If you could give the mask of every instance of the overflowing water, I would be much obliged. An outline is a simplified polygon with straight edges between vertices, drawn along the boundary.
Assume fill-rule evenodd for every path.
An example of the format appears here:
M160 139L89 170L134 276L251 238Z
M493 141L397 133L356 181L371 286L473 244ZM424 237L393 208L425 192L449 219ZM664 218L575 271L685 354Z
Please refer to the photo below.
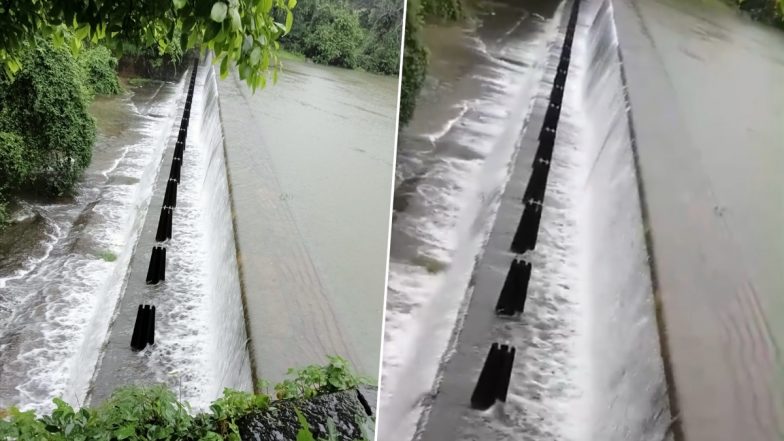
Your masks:
M525 256L534 264L524 313L518 319L497 319L492 310L512 258L508 247L523 208L521 201L530 172L538 130L551 87L563 33L544 33L538 38L550 43L549 52L536 54L547 68L542 80L522 85L529 93L517 95L505 88L504 101L532 108L530 121L513 127L518 138L493 162L479 155L471 161L460 161L428 152L419 153L419 160L450 164L457 170L434 182L427 172L416 180L417 193L432 207L415 217L409 213L418 196L408 196L406 207L396 212L389 290L380 439L440 439L633 440L666 440L671 419L656 321L625 93L610 2L583 2L572 51L572 59L549 178L536 251ZM493 341L508 342L518 348L507 402L486 412L471 411L467 403L488 348ZM394 253L395 240L405 233L415 256L405 261ZM483 188L490 209L467 211L477 196L468 189ZM493 168L496 179L488 180L464 170L477 163ZM480 119L500 131L525 118ZM446 131L457 139L477 148L476 139L454 129ZM471 114L460 115L453 127L472 126ZM475 227L470 235L458 235L461 220ZM403 171L415 169L401 145ZM460 263L460 248L468 246L470 250ZM406 421L404 437L395 424ZM404 180L397 195L409 192ZM551 22L560 25L560 10Z
M91 400L95 402L105 399L116 387L126 384L165 383L196 409L203 409L227 387L242 390L252 390L249 355L246 349L246 337L232 224L215 74L207 61L199 70L194 96L173 223L173 238L166 243L167 251L166 281L151 287L144 283L168 172L167 166L159 178L139 249L131 264L131 277L120 305L117 319L112 327L106 351L96 375ZM156 305L156 344L138 353L132 352L129 343L137 306L142 303ZM177 134L173 132L168 147L172 147ZM165 166L172 153L170 148L164 161Z
M402 133L398 149L397 174L392 230L382 378L380 439L411 439L419 426L421 416L430 406L430 398L441 364L468 299L467 293L476 259L487 239L521 131L531 109L531 99L543 73L547 47L557 30L554 22L541 18L555 13L552 3L543 1L537 15L514 4L494 3L481 15L481 24L475 29L450 28L426 30L435 44L448 41L458 43L434 53L428 87L422 94L413 122Z
M589 418L592 424L588 439L629 439L657 441L670 438L671 415L656 320L649 259L644 236L641 203L638 190L628 104L611 4L608 0L585 3L583 22L586 26L577 32L582 44L575 44L576 59L584 65L575 69L576 93L582 117L578 148L585 148L586 174L582 183L582 215L583 283L590 303L587 312L590 321L587 332L589 337L590 385L586 402L590 409ZM591 112L590 109L606 109L606 112Z
M120 385L165 383L198 410L222 393L223 387L251 390L251 378L228 191L216 81L208 61L200 69L193 104L172 239L167 244L167 281L157 286L145 286L145 276L174 143L185 98L183 82L154 84L134 89L134 94L118 99L99 99L92 110L98 114L99 137L93 161L71 200L24 203L17 213L18 222L3 237L4 258L0 276L0 408L12 405L44 411L52 408L51 399L58 396L75 405L100 402ZM132 352L129 344L137 307L141 302L157 305L156 345L138 353Z
M27 217L3 234L3 261L0 267L0 408L13 405L40 410L51 408L51 398L59 396L74 404L83 402L107 332L112 313L122 292L130 260L137 241L152 193L152 184L159 169L160 159L175 120L176 100L184 85L180 84L154 84L138 90L133 96L98 101L92 110L101 112L99 135L92 164L79 184L74 199L50 201L32 201L24 203L20 217Z

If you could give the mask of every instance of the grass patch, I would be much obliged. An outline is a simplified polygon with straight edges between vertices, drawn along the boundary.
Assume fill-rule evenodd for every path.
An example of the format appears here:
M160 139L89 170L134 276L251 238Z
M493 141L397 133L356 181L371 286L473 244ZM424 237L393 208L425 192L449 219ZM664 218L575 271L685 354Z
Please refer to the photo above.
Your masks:
M117 255L111 251L105 250L101 252L100 252L98 256L103 260L107 262L113 262L117 259Z

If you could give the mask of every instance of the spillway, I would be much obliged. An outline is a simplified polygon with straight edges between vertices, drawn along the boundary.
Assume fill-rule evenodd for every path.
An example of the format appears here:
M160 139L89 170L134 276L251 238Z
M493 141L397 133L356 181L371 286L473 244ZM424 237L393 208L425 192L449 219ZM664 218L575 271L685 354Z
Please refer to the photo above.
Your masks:
M91 388L90 402L97 403L108 397L117 387L127 384L165 383L196 409L204 408L227 387L242 390L251 390L250 360L246 347L247 340L240 292L226 171L215 74L208 59L200 67L196 79L189 124L172 222L172 238L162 243L166 248L166 280L153 286L145 283L152 246L156 244L155 237L178 132L171 132L143 231L131 264L130 274ZM142 303L156 306L155 345L138 352L132 351L130 344L137 308Z
M540 80L522 86L533 91L527 113L514 115L521 124L512 139L496 137L496 150L509 149L499 162L481 161L488 173L500 174L496 199L492 189L483 194L490 208L470 212L454 210L453 215L477 224L490 222L489 234L474 239L482 246L464 259L469 264L460 272L452 261L440 275L448 291L435 291L458 307L436 319L436 312L447 304L428 287L418 292L418 304L406 311L418 327L438 326L452 330L444 345L437 349L438 367L423 369L409 353L401 358L397 344L384 362L393 368L382 383L381 415L388 409L405 419L406 439L436 440L449 439L626 440L660 440L672 437L670 403L659 337L628 106L611 2L582 0L572 43L571 56L535 248L520 254L510 249L521 216L545 114L548 108L573 1L562 4L549 21L558 32L540 34L534 41L545 41ZM470 409L469 401L492 342L505 343L517 348L506 402L499 402L486 411ZM513 259L522 258L532 266L523 313L512 317L497 316L495 309ZM395 304L406 290L397 281L405 275L408 292L424 280L414 271L397 272L391 266L389 294L393 325L398 319ZM381 419L380 440L397 439L395 423ZM476 123L471 113L456 118L455 128ZM410 389L412 377L399 374L427 371L427 376ZM411 347L432 344L425 334L408 343ZM398 224L408 217L406 207L396 213ZM387 341L398 331L387 322ZM402 403L394 401L398 393L410 399ZM441 148L459 148L461 140ZM513 84L526 84L522 75ZM548 16L533 9L530 15ZM520 95L509 94L506 99L519 99ZM515 123L503 121L508 130ZM449 259L460 255L452 250Z
M45 410L53 408L51 399L58 396L75 405L83 404L114 312L128 275L129 264L141 232L168 137L176 122L177 101L185 85L181 83L153 83L136 89L134 95L96 100L92 111L101 112L98 137L92 163L77 187L73 200L29 201L24 204L24 211L30 219L13 228L28 229L13 235L24 238L17 251L13 248L5 255L0 277L0 407L17 405L25 409ZM102 253L111 253L115 259L101 258ZM8 268L15 268L11 273L4 272ZM33 229L32 238L25 237Z

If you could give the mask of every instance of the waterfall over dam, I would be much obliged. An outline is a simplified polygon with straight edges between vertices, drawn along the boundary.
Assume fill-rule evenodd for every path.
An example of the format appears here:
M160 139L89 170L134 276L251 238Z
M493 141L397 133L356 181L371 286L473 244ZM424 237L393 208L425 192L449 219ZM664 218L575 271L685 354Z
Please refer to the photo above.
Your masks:
M98 120L99 134L92 162L76 189L73 201L31 202L24 204L29 219L17 226L26 230L16 235L30 235L30 242L23 242L20 250L11 249L7 257L19 256L21 264L10 274L0 275L0 407L19 406L24 409L48 410L53 407L52 398L61 397L75 406L84 403L117 303L122 296L129 268L154 191L154 182L161 169L161 159L178 118L177 104L185 88L185 80L175 83L153 83L135 89L134 95L95 100L93 111L102 113ZM100 256L109 251L116 257L111 262Z
M492 189L483 195L489 208L451 215L493 225L485 235L478 229L480 247L468 260L477 262L467 273L457 273L453 264L442 276L449 291L441 293L460 306L450 324L436 322L428 309L443 307L444 301L418 294L423 305L410 314L424 326L452 329L448 345L437 354L441 360L428 379L409 392L400 392L411 385L409 378L396 373L423 370L414 356L400 362L394 345L392 369L382 386L381 415L388 411L406 419L407 439L521 439L586 441L593 440L670 440L670 404L658 329L627 102L611 2L604 0L580 1L563 98L535 248L519 255L509 249L522 213L542 126L562 52L567 19L575 2L564 2L549 21L559 31L541 34L535 40L545 42L547 49L541 56L542 79L526 87L534 90L526 114L493 123L518 130L513 138L495 137L497 148L508 152L503 161L472 158L489 175L501 175L495 197ZM491 342L505 343L517 349L506 399L485 411L471 410L469 401ZM509 318L496 315L496 306L511 264L516 257L532 264L523 313ZM499 41L485 40L500 69L508 57ZM399 429L381 418L380 440L393 440ZM443 150L460 149L459 129L446 134L458 140L438 145ZM487 119L477 120L469 113L454 125L490 124ZM397 301L394 281L403 274L390 272L390 302ZM522 17L548 17L547 13L533 9ZM482 19L484 26L493 26L494 15L507 6L500 6L498 12ZM400 224L410 205L395 213ZM414 286L415 272L407 271L408 286ZM479 26L478 35L498 35ZM395 401L399 392L412 401ZM531 6L546 12L544 4ZM519 98L510 92L506 99Z
M155 285L145 285L145 278L158 220L158 209L162 203L177 132L173 131L156 184L156 188L136 253L132 259L130 275L91 389L90 400L95 404L108 397L115 388L127 384L165 383L196 409L204 408L227 387L242 390L252 390L251 375L233 232L215 74L208 58L202 64L197 75L186 144L183 154L177 202L173 215L172 238L164 243L167 248L165 282ZM142 303L156 305L155 346L134 353L129 346L137 306Z

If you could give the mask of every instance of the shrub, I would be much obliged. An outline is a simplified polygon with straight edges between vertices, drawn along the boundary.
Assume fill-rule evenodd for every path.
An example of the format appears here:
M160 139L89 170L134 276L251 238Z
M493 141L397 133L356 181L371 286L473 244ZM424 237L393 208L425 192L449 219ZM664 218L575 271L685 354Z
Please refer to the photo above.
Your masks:
M0 439L37 440L166 440L201 441L240 440L237 420L253 410L267 409L271 402L270 396L225 389L223 395L211 404L209 412L194 416L190 415L187 404L179 402L173 393L163 386L143 387L130 386L117 389L107 401L95 408L74 409L68 404L59 399L54 400L56 407L50 415L38 417L32 412L22 412L15 408L5 411L0 408ZM342 385L345 389L356 386L357 378L349 369L344 359L331 356L329 366L310 366L298 372L310 372L320 377L317 384L307 378L301 383L305 390L326 390L320 379L322 373L335 384L329 386L329 391L337 390ZM305 398L314 396L294 391L288 398ZM300 419L303 429L307 429L307 422Z
M16 188L26 182L32 170L32 165L30 160L27 156L27 152L28 148L22 137L14 133L0 132L0 187L9 188Z
M364 32L355 13L347 9L340 8L334 11L331 20L320 23L313 32L307 35L304 44L304 54L318 63L326 64L349 68L356 67L360 49L364 36Z
M121 90L116 72L118 63L116 58L113 57L109 49L103 46L96 46L83 50L78 57L78 62L83 74L85 85L88 89L91 95L99 94L104 95L112 95L119 94Z
M416 98L420 91L425 80L428 57L427 52L420 39L421 17L419 13L419 3L415 0L409 0L406 18L406 29L404 45L403 66L400 106L400 122L403 126L409 121L413 114L416 102Z
M352 372L346 360L338 356L330 356L328 366L311 365L299 370L289 369L287 374L295 378L287 379L275 386L276 398L281 399L298 398L302 397L309 398L319 395L354 388L362 384L369 384L371 379L358 376Z
M0 228L1 228L8 224L9 220L9 214L7 208L7 204L1 192L0 195Z
M750 16L756 20L769 24L775 25L784 28L784 2L777 0L735 0L741 9L749 13Z
M463 15L463 9L460 0L421 0L421 11L424 15L449 20L459 20Z
M59 195L70 191L82 172L90 163L95 135L95 124L87 109L87 100L81 82L82 72L70 52L63 48L55 48L50 42L39 39L36 46L27 50L23 57L23 68L17 74L13 82L0 88L0 132L13 133L25 140L26 150L24 157L29 163L29 173L24 180L51 194ZM12 141L18 147L19 137Z
M399 69L402 7L397 0L379 0L371 2L336 0L324 0L316 2L302 2L298 4L293 29L281 41L286 50L302 54L318 63L335 65L351 68L359 68L372 72L386 74L397 74Z
M396 75L399 70L400 56L400 36L401 29L397 30L379 34L371 33L363 45L360 63L361 67L367 71L390 75Z

